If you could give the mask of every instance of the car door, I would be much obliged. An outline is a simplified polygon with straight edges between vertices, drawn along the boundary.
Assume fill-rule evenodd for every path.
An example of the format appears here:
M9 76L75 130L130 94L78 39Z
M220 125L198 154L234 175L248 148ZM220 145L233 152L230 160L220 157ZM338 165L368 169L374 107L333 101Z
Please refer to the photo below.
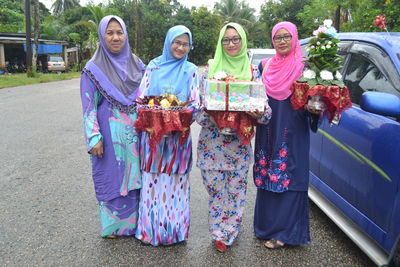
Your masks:
M321 158L322 152L322 147L324 136L319 132L315 133L311 132L310 135L310 152L309 156L310 164L310 171L312 176L317 177L321 177L320 170L320 162L325 158ZM347 52L350 48L353 42L350 41L346 41L339 43L340 54L343 58L343 62L346 62ZM306 38L307 42L303 42L301 47L304 56L308 56L308 52L306 49L308 40Z
M353 43L348 52L344 69L342 71L343 78L350 91L353 107L344 112L338 126L331 126L325 118L322 123L317 134L322 134L321 155L319 169L319 180L327 186L325 194L331 195L330 199L349 217L359 225L384 247L389 248L388 242L395 242L386 240L386 235L390 227L393 207L396 193L398 191L400 143L400 126L398 118L386 117L366 112L359 107L362 93L368 91L380 91L387 92L400 96L400 81L399 74L389 56L380 48L374 45L357 41Z

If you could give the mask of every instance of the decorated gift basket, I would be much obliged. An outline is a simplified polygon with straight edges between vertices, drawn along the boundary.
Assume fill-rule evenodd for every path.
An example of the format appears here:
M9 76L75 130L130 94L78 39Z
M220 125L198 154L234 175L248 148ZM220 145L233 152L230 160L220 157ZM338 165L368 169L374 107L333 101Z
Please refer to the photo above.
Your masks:
M245 112L263 111L266 97L265 88L264 84L258 79L251 81L236 79L233 75L229 75L223 71L215 72L214 77L207 79L205 88L204 103L207 112L212 116L216 123L220 133L227 135L237 135L244 145L248 144L254 135L254 126L257 122ZM254 75L257 69L253 70Z
M254 111L258 110L260 111L264 109L264 104L266 96L264 84L260 81L247 81L235 79L235 77L231 75L227 75L224 71L216 72L213 79L208 79L207 82L205 98L205 106L207 110L230 111Z
M309 54L306 60L306 67L301 78L293 84L293 94L291 98L291 102L294 109L302 109L306 103L313 108L326 113L330 123L338 124L341 113L352 105L348 88L344 84L339 70L343 60L338 54L338 46L339 40L336 38L337 34L331 20L325 20L323 26L321 26L313 33L314 37L309 40L307 50Z
M142 98L138 98L136 102L138 103L138 117L135 123L136 131L141 132L145 131L149 134L150 146L153 150L163 137L167 136L172 133L179 132L179 142L182 146L189 136L190 130L190 126L193 122L192 117L192 110L187 107L193 101L184 102L180 101L176 95L168 93L163 94L158 96L146 96Z

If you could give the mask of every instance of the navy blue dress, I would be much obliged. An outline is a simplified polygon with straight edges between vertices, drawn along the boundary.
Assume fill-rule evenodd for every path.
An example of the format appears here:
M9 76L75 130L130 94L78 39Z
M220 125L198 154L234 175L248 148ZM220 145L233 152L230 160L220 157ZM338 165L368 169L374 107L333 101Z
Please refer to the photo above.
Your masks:
M310 242L308 204L309 160L310 130L317 131L318 116L303 110L294 110L290 102L290 97L284 100L279 100L269 97L269 104L272 110L272 117L268 125L258 125L256 131L254 167L253 172L254 181L257 188L257 193L254 220L254 227L255 235L262 239L274 238L291 245L306 244Z

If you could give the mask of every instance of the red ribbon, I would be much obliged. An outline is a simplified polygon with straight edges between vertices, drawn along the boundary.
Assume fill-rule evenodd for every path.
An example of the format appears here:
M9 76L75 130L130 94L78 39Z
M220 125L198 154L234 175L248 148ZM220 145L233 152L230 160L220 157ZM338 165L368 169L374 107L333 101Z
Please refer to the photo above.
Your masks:
M229 128L234 130L241 141L243 145L248 145L255 133L254 128L257 124L257 120L253 118L245 112L235 111L213 111L207 110L207 113L212 116L215 122L218 129Z
M295 110L302 109L307 102L309 96L315 95L319 95L324 97L325 103L327 106L327 113L329 121L331 122L336 114L340 115L343 111L352 106L349 90L348 90L347 86L341 87L334 85L326 86L318 84L311 88L309 84L305 82L294 82L291 89L293 93L290 100L293 107Z
M153 151L155 151L156 146L160 141L163 136L172 132L179 132L179 142L182 146L186 141L190 134L190 126L192 123L192 111L190 110L175 111L169 110L152 110L140 108L139 109L138 117L134 125L137 131L140 132L144 131L148 132L150 141L150 146Z

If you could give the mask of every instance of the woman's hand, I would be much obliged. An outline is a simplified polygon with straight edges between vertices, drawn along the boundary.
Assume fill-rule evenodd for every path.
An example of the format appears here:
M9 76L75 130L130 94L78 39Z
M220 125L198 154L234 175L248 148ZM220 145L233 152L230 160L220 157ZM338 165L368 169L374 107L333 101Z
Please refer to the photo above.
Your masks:
M264 112L262 112L257 109L256 110L257 111L248 111L245 113L249 115L253 118L257 120L261 118L264 114Z
M209 120L215 125L217 125L214 118L212 117L214 116L209 115Z
M319 114L323 111L313 108L314 107L307 105L309 104L305 104L304 107L304 109L311 113L317 115L321 115Z
M102 158L103 154L103 145L102 141L99 141L89 152L99 158Z

